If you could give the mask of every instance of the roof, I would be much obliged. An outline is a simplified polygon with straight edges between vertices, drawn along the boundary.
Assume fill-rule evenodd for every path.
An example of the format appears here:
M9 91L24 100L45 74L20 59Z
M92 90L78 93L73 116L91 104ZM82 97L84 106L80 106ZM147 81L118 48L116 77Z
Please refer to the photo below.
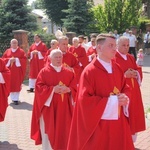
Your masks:
M33 8L32 13L40 17L44 18L48 18L44 11L45 10L39 9L34 9Z

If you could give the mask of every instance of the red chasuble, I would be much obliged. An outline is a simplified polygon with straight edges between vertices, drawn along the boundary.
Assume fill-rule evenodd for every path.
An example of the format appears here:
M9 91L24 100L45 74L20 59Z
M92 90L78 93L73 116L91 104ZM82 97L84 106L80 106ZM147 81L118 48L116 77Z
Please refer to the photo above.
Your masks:
M74 77L74 73L63 67L61 71L62 72L56 72L51 66L47 66L41 70L37 78L36 86L35 91L35 95L33 109L32 117L31 132L31 137L34 141L35 139L35 144L41 144L41 136L39 124L39 120L42 114L44 119L45 125L45 131L49 138L50 143L53 149L58 150L58 149L65 150L66 150L69 132L72 116L73 107L72 102L72 98L74 99L75 98L76 90L76 81ZM49 97L52 91L54 86L58 85L60 82L70 88L71 92L69 93L61 94L54 93L53 97L49 107L44 105L47 100Z
M123 112L121 106L120 114L118 120L105 120L101 119L109 97L111 93L113 93L114 88L117 88L120 93L126 93L129 97L130 93L129 88L125 82L124 76L122 71L116 63L112 62L112 68L113 74L109 74L100 63L97 59L94 59L83 71L80 78L79 87L76 100L75 110L73 115L73 119L71 124L71 128L69 136L69 140L67 150L134 150L133 142L132 141L130 129L128 121Z
M11 57L17 58L16 57L19 59L21 66L19 67L18 68L15 64L15 62L8 67L10 69L11 73L11 83L10 92L19 92L21 89L21 85L24 79L26 70L26 66L27 58L25 53L23 49L19 48L14 52L13 53L10 47L9 49L7 49L3 55L3 60L4 58L6 65L8 61Z
M130 110L129 108L130 113L129 116L130 114L129 120L131 128L132 134L136 134L134 133L145 130L145 120L143 104L142 100L141 93L139 85L137 81L137 79L133 78L126 78L126 81L127 83L130 87L132 92L130 106ZM137 66L137 65L133 56L129 54L127 54L127 60L124 60L120 54L118 52L116 55L116 61L121 67L123 71L124 72L125 72L130 68L131 68L138 71L142 79L142 74L141 67Z
M76 76L79 72L80 68L79 63L75 56L69 52L65 52L67 53L63 54L63 64L64 66L68 66L74 69L75 74Z
M34 55L32 59L30 61L30 65L29 78L34 79L36 79L39 72L44 66L44 58L43 59L39 59L38 56L39 55ZM47 53L47 48L45 44L43 42L39 42L41 43L37 46L36 47L35 43L31 45L31 46L28 52L28 58L32 57L31 56L31 52L35 50L39 51L40 53L41 51L42 56L45 57L46 51Z
M69 50L76 58L77 59L80 64L81 62L82 67L81 65L77 75L77 81L79 81L80 76L83 70L88 64L88 56L87 58L85 50L82 46L81 48L81 45L76 48L73 46L70 47Z
M44 62L44 66L51 64L50 63L50 61L48 57L49 56L51 51L52 51L52 48L51 48L48 50L47 51L45 55Z
M94 49L92 45L87 51L87 56L89 56L93 54L97 54L96 48Z
M0 58L0 72L1 72L5 82L4 84L2 83L0 83L0 122L4 121L6 111L8 104L8 98L10 90L10 70L5 66L5 62Z

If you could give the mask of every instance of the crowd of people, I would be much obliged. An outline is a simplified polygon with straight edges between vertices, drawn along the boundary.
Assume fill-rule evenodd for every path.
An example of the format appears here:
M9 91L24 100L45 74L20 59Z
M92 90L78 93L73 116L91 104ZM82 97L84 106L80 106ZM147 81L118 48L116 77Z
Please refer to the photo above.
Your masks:
M142 69L144 55L142 47L136 55L136 45L137 39L128 28L124 34L120 37L115 29L114 33L96 34L91 34L89 42L85 43L85 37L81 35L72 39L72 44L69 45L67 36L61 36L51 40L50 43L50 49L48 49L45 43L43 43L39 35L34 35L34 42L30 47L27 54L25 53L23 49L19 48L17 39L12 39L10 43L10 48L5 51L0 61L0 121L4 121L6 111L8 104L8 97L10 93L10 98L15 105L19 105L19 96L22 84L25 76L27 60L29 60L29 86L28 93L34 93L34 99L31 122L31 139L35 140L35 144L42 144L42 149L45 150L128 150L134 150L134 143L137 137L137 133L145 130L145 119L142 98L140 88L142 80Z

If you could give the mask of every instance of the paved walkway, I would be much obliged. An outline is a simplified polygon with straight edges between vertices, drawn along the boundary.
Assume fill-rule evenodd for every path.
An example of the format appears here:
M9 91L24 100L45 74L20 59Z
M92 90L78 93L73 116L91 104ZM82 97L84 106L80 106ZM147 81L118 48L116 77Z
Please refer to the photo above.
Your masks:
M28 87L26 82L25 84L24 82L20 97L20 104L16 106L16 105L11 104L11 102L9 99L9 108L8 106L6 117L4 122L0 123L0 150L41 150L41 146L35 146L33 141L30 138L30 127L32 108L34 94L32 93L27 93L26 91ZM145 56L145 61L143 69L143 74L144 78L143 79L143 83L141 87L144 105L145 110L147 110L147 108L150 108L150 56ZM135 144L136 149L139 150L150 150L150 120L146 118L147 126L147 127L146 131L140 133L139 132L137 141Z

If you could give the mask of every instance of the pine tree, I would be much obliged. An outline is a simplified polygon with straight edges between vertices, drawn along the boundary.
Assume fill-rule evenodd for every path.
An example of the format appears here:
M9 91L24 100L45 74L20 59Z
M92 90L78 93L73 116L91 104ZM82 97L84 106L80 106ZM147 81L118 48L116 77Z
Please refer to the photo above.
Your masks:
M29 31L33 31L37 29L36 18L32 16L31 17L30 10L27 5L27 0L2 0L2 3L0 7L0 39L3 39L8 38L12 36L12 32L13 30L17 30L21 29Z
M56 25L61 26L63 25L63 23L61 19L65 18L66 17L66 13L65 13L61 10L68 9L68 0L40 0L43 2L43 6L46 11L47 16L53 21Z
M93 20L92 19L93 17L91 11L90 12L93 3L91 2L93 1L85 0L68 0L69 4L69 9L64 11L68 14L65 19L63 19L64 24L64 27L68 28L67 29L67 31L76 32L78 34L88 34L90 32L89 29L92 24Z

